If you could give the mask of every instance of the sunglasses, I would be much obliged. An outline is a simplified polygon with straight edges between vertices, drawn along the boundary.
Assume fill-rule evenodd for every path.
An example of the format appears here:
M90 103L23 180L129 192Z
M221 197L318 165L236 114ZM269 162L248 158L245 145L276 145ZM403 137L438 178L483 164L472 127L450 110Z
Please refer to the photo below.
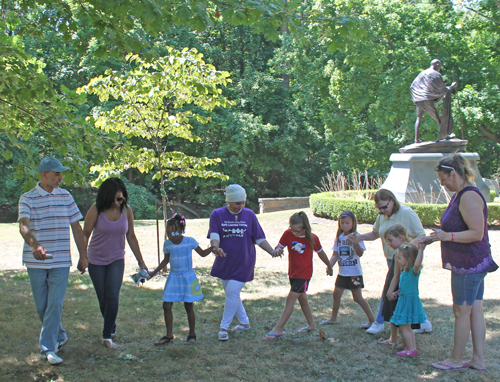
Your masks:
M384 210L386 210L387 209L389 205L392 200L389 200L385 206L380 207L376 206L377 209L381 211Z
M439 166L440 168L444 168L448 169L452 171L456 171L455 170L453 167L440 164Z
M123 197L117 197L119 198L115 198L115 202L116 201L120 203L125 200Z

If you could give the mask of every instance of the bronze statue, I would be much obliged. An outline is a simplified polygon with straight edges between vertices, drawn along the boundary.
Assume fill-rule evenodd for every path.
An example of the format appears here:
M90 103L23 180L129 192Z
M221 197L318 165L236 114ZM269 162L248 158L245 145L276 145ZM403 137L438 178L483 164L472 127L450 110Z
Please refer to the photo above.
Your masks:
M430 68L423 71L417 76L410 86L411 98L416 107L417 119L415 125L415 143L420 143L419 134L420 123L426 111L435 119L439 126L439 132L436 141L454 138L455 134L452 134L453 122L451 112L451 93L453 88L457 86L457 82L453 82L450 86L446 86L440 73L441 67L441 62L437 59L432 60ZM446 95L443 107L443 117L441 121L434 104L438 102Z

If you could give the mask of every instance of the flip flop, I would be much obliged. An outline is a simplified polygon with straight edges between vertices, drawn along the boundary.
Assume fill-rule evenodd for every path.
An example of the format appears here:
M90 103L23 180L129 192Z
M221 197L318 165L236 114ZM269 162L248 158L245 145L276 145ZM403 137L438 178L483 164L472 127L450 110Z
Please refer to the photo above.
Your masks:
M386 345L391 345L393 347L398 345L398 343L394 343L390 341L390 339L385 340L382 338L380 338L377 342L379 343L377 344Z
M173 343L174 338L173 336L171 337L164 336L157 341L155 341L155 345L157 346L162 345L169 343Z
M466 368L464 366L454 367L444 362L439 361L434 364L431 364L430 367L437 370L443 371L456 370L461 370ZM440 368L434 365L442 365L446 367L444 368Z
M298 333L306 333L316 330L314 329L309 329L308 327L304 327L300 329L299 328Z
M365 324L361 324L360 327L362 329L366 329L370 328L371 324L369 323L363 323Z
M245 326L241 324L239 324L237 325L231 329L231 331L237 333L241 333L243 331L251 329L251 327L249 326Z
M318 324L321 325L333 325L337 323L330 322L327 320L323 320Z
M183 343L186 345L190 345L195 343L196 341L196 335L193 336L189 335L188 334L187 340Z
M483 371L487 371L487 368L477 368L473 366L469 365L469 363L465 361L464 360L463 365L467 368L468 368L472 370Z
M280 338L285 334L284 330L283 332L279 334L267 333L269 334L265 337L263 337L263 340L266 341L274 341L279 339Z

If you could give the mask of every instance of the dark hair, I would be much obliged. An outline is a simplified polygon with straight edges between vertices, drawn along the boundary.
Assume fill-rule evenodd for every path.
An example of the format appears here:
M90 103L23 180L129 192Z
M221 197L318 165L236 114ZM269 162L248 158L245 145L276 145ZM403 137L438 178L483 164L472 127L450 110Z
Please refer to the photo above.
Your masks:
M180 216L179 214L175 213L174 214L167 222L167 227L172 226L174 231L183 233L185 232L186 222L184 216Z
M304 230L305 236L308 241L311 245L312 250L315 250L314 245L314 240L310 224L307 216L305 212L301 211L297 213L296 213L291 216L289 220L289 224L290 226L295 225L301 225Z
M128 195L125 184L121 179L116 177L112 177L105 180L99 187L96 199L96 206L98 214L99 214L110 208L115 201L115 197L117 192L122 192L124 199L120 206L120 213L127 205Z
M385 189L381 189L375 194L374 199L375 203L379 203L381 201L388 201L392 200L394 204L392 211L392 215L393 214L397 213L400 207L400 205L395 196L390 190Z
M454 154L456 155L446 157L440 160L438 166L436 166L435 171L443 172L446 175L450 175L453 171L457 173L460 177L464 179L468 182L472 184L474 183L475 173L470 164L471 163L459 154Z
M349 217L353 221L353 225L351 230L351 234L353 232L357 232L357 220L353 212L349 210L345 210L345 211L341 213L338 219L338 228L336 237L338 240L343 231L342 232L341 225L341 220L346 217Z

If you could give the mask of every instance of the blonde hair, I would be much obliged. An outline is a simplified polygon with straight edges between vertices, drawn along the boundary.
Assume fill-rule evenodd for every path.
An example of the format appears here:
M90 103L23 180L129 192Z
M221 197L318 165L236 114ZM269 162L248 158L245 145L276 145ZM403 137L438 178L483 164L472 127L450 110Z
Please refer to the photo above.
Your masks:
M457 173L461 178L465 179L468 183L474 184L475 172L472 168L469 161L459 154L457 154L443 158L436 167L434 171L442 172L446 175L450 175L453 171Z
M400 205L394 194L389 190L387 189L381 189L375 194L374 199L374 203L378 203L381 201L388 201L392 200L394 204L392 211L392 214L396 214L398 211L400 207Z
M289 221L289 225L291 226L300 225L304 230L305 236L309 243L310 243L312 250L315 250L314 245L314 240L310 224L307 216L305 212L301 211L299 212L294 214L290 217Z
M337 240L341 236L343 232L341 228L341 220L345 218L349 218L352 220L353 224L352 228L350 233L356 233L357 231L357 220L353 212L349 210L344 210L340 215L338 219L338 228L336 236Z
M418 255L418 247L413 244L402 244L399 248L398 250L403 256L406 260L407 261L405 266L403 270L408 271L413 267L415 262Z
M407 232L407 230L400 224L395 224L387 229L384 234L384 239L386 242L389 235L390 235L396 238L400 237L401 235L404 239L405 244L411 242Z

